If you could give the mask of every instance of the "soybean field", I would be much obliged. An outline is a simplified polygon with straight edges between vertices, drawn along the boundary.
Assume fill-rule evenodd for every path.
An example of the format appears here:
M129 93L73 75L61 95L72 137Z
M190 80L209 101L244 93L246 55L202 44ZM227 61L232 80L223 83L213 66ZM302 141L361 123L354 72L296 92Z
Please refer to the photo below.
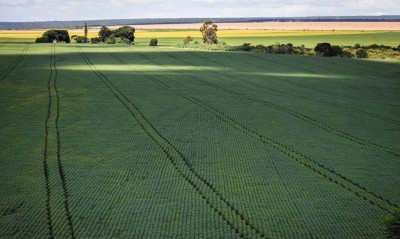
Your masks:
M238 52L218 52L161 47L70 44L39 44L8 42L0 45L0 238L384 238L386 232L382 218L400 206L400 62L261 54Z

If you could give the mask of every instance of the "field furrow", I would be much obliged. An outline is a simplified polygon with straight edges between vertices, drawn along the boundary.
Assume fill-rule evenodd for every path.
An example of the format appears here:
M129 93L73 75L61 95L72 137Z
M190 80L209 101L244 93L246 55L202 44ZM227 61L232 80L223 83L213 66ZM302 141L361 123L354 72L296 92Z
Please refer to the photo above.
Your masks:
M246 237L259 238L265 238L265 233L262 232L248 221L244 216L216 191L212 184L200 176L191 166L181 152L164 137L154 127L132 101L131 101L103 74L99 72L82 50L79 48L80 51L86 63L90 66L101 81L106 85L119 101L123 104L125 108L129 110L137 122L153 141L158 144L181 177L189 183L193 188L220 217L242 238Z
M326 106L333 106L341 110L337 113L344 112L343 108L347 109L351 109L352 112L360 113L366 116L392 123L396 125L400 125L399 121L378 114L365 111L359 108L348 107L352 105L347 100L345 104L338 104L342 102L336 98L327 98L330 100L318 99L312 95L311 97L296 94L299 90L295 88L292 90L287 90L288 87L284 87L286 91L281 91L282 87L278 88L282 83L286 84L288 81L268 75L260 79L263 81L268 81L269 84L259 84L253 81L259 76L251 76L252 81L248 82L249 75L248 74L241 76L241 74L233 75L215 71L217 74L223 76L218 79L223 79L228 81L226 85L232 89L232 84L227 84L234 79L236 79L235 84L242 86L244 83L250 89L252 94L256 91L263 93L262 89L268 89L272 87L270 80L276 81L277 87L272 90L271 94L280 91L281 97L286 96L293 95L295 99L302 98L307 100L308 102L313 101L317 101L326 104ZM355 135L323 122L314 117L309 117L312 115L320 116L322 114L316 114L315 112L311 112L306 115L306 111L299 114L306 117L306 121L312 120L314 124L316 123L328 132L332 132L335 134L341 134L339 136L347 138L360 144L366 144L371 147L376 147L386 151L397 156L399 155L398 149L394 149L376 142L372 142L369 140L363 139L358 136L353 136ZM236 57L230 57L242 63L249 65L248 61L244 61L240 58ZM206 62L211 60L201 55L195 54L200 58L205 58ZM215 64L220 65L225 61L218 62L214 61ZM264 99L266 95L259 94ZM309 107L302 107L303 111ZM272 103L264 100L263 100L264 102ZM289 111L293 113L293 109ZM245 69L250 67L245 66ZM280 98L280 97L275 97L275 99ZM223 77L224 75L230 77ZM287 110L289 108L283 107ZM393 145L397 146L399 145L395 144Z
M54 44L51 45L50 68L50 76L47 84L48 94L48 109L45 124L45 137L44 160L43 160L46 185L47 198L46 202L47 206L47 212L49 232L50 238L70 237L74 239L74 232L69 208L68 195L68 189L66 183L66 176L64 171L60 153L61 148L60 141L60 132L58 123L60 112L60 100L57 88L56 50Z
M28 51L30 46L30 44L26 44L22 51L21 55L10 64L0 75L0 82L4 80L18 65L23 59Z
M214 87L220 88L222 90L244 98L251 101L256 102L283 112L290 116L295 117L313 125L329 133L342 138L361 145L386 151L387 152L396 156L400 156L400 152L396 150L389 148L385 146L362 139L347 132L344 132L332 126L318 120L308 115L302 114L304 113L294 111L282 106L272 102L256 98L251 98L244 94L237 91L225 88L205 80L199 78L194 76L190 76L198 81L202 81ZM241 81L245 80L244 79L234 75L230 75L216 71L213 71L217 74L222 75L221 79L224 79L226 77L231 78L229 79L235 78ZM171 54L167 54L171 57L181 61L186 64L191 64L178 58ZM210 60L209 58L205 60ZM270 79L270 77L267 78Z
M198 99L179 91L179 90L168 85L154 78L150 78L167 89L198 105L208 111L212 113L220 119L235 129L241 131L245 134L262 142L268 146L273 147L303 165L321 175L325 178L350 191L361 198L368 201L372 204L377 206L389 212L398 206L390 201L358 184L349 179L332 169L311 159L305 155L295 151L286 145L275 141L252 130L243 125L224 113L203 102ZM151 61L155 64L160 64L148 58L144 56L147 60ZM127 65L127 64L118 58L120 62ZM346 182L349 185L345 185L342 181Z
M386 238L385 225L382 218L400 206L399 173L400 147L397 142L400 135L398 80L398 63L393 61L309 57L171 48L164 47L164 38L160 39L160 47L147 47L148 39L139 41L136 45L76 44L24 44L11 42L1 45L0 63L0 146L0 238L243 238Z

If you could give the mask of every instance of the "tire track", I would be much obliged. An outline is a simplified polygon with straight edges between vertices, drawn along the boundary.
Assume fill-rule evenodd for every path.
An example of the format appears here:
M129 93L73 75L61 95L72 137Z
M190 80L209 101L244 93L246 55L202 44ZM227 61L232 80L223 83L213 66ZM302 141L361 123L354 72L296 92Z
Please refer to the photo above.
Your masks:
M218 118L233 128L261 142L267 146L274 148L292 159L326 179L334 183L340 187L354 194L358 197L369 202L373 205L378 207L383 210L389 212L398 206L390 201L362 186L337 172L333 169L328 167L285 145L266 136L260 134L248 128L222 112L208 105L196 98L180 91L179 90L160 81L153 77L147 75L142 72L136 71L140 73L168 90L176 94L201 107L205 110L213 114ZM143 58L158 65L166 67L143 55L144 54L139 53ZM130 66L120 59L123 64ZM109 53L112 55L116 54Z
M46 185L46 192L47 196L46 203L49 234L50 239L55 237L55 225L60 223L60 221L52 222L55 220L52 215L51 205L53 200L56 200L53 203L57 205L57 199L52 197L52 191L57 191L57 188L51 188L51 174L49 158L53 156L50 151L54 151L54 149L51 150L50 139L55 137L56 141L56 155L57 161L56 165L57 171L57 175L60 177L62 189L62 194L64 199L62 203L64 207L66 218L67 216L67 225L71 238L75 238L69 206L68 191L65 174L61 160L60 147L61 149L60 138L60 132L58 123L60 112L60 100L56 83L58 75L56 65L56 53L55 44L51 44L50 69L50 74L47 85L49 99L48 104L47 114L45 122L45 139L44 160L43 160ZM50 120L54 117L54 121ZM56 109L51 109L55 106ZM53 210L59 212L55 209Z
M46 196L46 205L47 221L49 233L49 237L52 239L54 238L53 228L53 224L51 214L50 202L51 198L51 191L49 181L49 172L48 159L48 155L49 127L49 123L51 112L52 97L51 94L51 83L53 76L53 47L51 47L50 64L50 73L47 84L48 94L48 99L47 113L45 121L45 141L43 162L44 174L45 178Z
M21 55L9 65L7 69L2 73L0 75L0 82L4 80L17 66L23 59L25 56L29 48L31 43L28 43L24 48Z
M147 135L157 144L167 157L177 173L192 187L214 212L234 230L239 237L244 238L248 237L253 238L267 238L266 234L255 226L242 214L218 192L214 186L195 171L189 160L167 139L158 131L144 115L138 107L128 98L102 73L98 70L83 51L77 46L80 53L85 62L93 71L96 75L106 86L112 93L124 106L130 113ZM113 54L109 54L115 59Z
M60 131L59 127L60 107L60 99L57 86L57 80L58 72L56 66L56 53L55 44L53 44L54 48L53 61L53 68L55 72L55 75L53 83L53 88L55 93L56 99L56 111L55 126L56 130L57 148L57 159L58 169L61 180L64 196L64 205L68 222L69 227L72 238L75 238L71 215L69 205L69 196L68 189L66 181L66 176L63 165L61 159L61 148Z
M203 82L210 86L211 86L241 97L256 103L260 103L266 106L282 112L306 122L332 135L334 135L347 140L353 143L372 148L385 151L395 156L400 157L400 152L394 150L382 145L365 140L344 131L338 129L332 126L322 122L305 114L291 110L287 108L276 104L272 102L256 98L251 98L244 94L237 91L231 90L202 79L198 77L191 75L186 74L191 78L197 81ZM233 76L218 72L219 71L209 70L219 74L226 77L235 78L239 80L243 79L239 77L234 75ZM186 64L191 64L167 52L163 52L167 55L173 58ZM147 57L147 60L149 60L156 64L160 65L153 60ZM204 57L208 61L212 60ZM167 66L161 65L165 67Z

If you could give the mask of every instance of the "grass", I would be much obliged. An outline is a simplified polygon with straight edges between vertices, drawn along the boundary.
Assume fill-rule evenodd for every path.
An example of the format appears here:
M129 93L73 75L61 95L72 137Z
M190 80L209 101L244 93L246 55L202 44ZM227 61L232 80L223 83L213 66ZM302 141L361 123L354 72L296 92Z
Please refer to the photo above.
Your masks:
M0 54L0 161L0 234L5 237L68 238L290 238L384 238L385 224L381 218L400 206L399 147L400 126L399 117L399 62L257 54L238 52L214 52L168 48L155 48L142 46L2 43Z

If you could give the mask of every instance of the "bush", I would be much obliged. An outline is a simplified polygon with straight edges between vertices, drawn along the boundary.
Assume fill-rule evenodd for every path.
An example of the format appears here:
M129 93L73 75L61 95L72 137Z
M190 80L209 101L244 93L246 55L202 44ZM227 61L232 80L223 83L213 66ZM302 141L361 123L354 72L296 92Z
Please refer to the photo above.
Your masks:
M368 52L367 50L363 48L359 48L356 52L356 57L359 58L368 58Z
M351 52L346 50L343 50L340 55L340 57L347 58L352 58L353 56Z
M70 39L75 40L76 43L86 43L86 38L87 37L74 35L70 37L72 38Z
M252 44L250 43L243 43L242 47L241 45L241 50L246 51L250 51L255 47L250 45Z
M320 56L325 57L337 56L341 55L342 51L342 48L339 46L335 46L337 45L331 46L331 44L326 42L325 42L323 43L318 43L316 47L314 49L315 53Z
M191 36L187 36L183 41L183 42L185 45L190 44L190 42L194 40Z
M44 36L37 38L36 37L35 43L51 43L51 41L49 41L47 37L42 37Z
M316 47L314 48L314 52L315 51L317 55L321 56L326 57L330 56L331 52L331 45L332 44L324 42L326 43L318 43Z
M111 36L107 38L105 42L107 44L115 44L116 42L116 38L112 36Z
M331 47L331 51L330 55L333 56L339 56L341 55L343 50L342 49L340 46L335 45Z
M158 39L154 39L156 38L152 39L151 38L149 45L150 46L157 46L158 42Z
M260 44L256 46L255 45L255 50L259 52L266 52L267 51L267 47L263 46L265 45Z
M115 37L116 43L127 44L131 44L131 41L129 39L120 37Z
M100 42L101 42L101 38L99 37L93 37L95 38L91 38L90 40L92 44L96 44Z

